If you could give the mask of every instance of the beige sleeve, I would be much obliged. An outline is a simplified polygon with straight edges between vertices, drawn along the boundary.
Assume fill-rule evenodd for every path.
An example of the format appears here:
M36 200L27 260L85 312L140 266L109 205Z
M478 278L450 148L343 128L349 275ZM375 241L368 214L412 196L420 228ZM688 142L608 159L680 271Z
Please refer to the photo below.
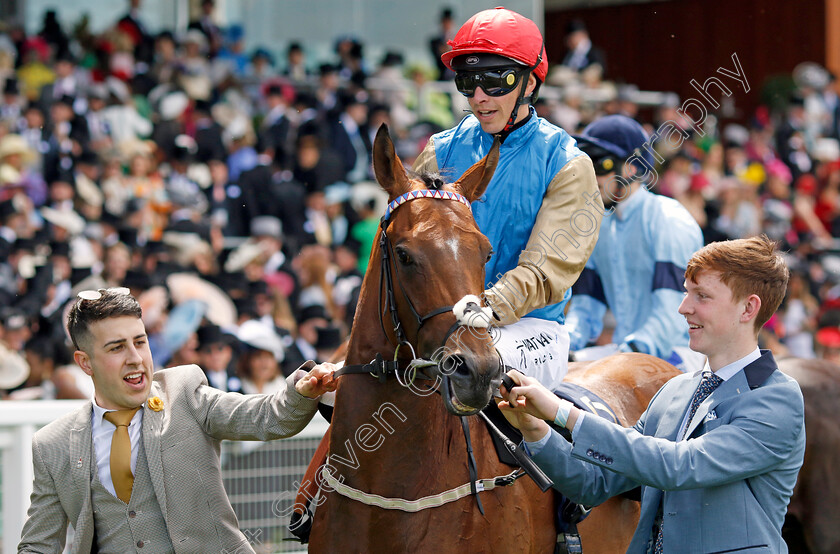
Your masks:
M486 300L499 318L501 326L514 323L529 312L561 301L567 289L573 285L582 271L597 241L604 209L591 160L586 156L579 156L568 162L552 179L542 203L525 250L520 255L517 266L504 274L485 294Z
M421 173L425 172L434 173L439 173L436 156L434 142L432 138L430 138L423 150L416 159L413 165L412 170L416 173Z

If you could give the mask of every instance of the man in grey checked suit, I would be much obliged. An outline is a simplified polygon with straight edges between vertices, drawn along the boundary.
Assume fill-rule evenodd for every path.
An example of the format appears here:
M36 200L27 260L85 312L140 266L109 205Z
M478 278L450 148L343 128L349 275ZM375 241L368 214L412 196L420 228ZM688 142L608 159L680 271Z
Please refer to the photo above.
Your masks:
M309 422L317 408L317 396L335 387L329 376L334 367L308 362L287 379L288 389L274 395L240 395L211 388L199 366L179 366L153 373L153 363L139 303L123 289L84 291L71 309L67 327L76 349L75 362L93 378L96 400L38 430L33 439L34 488L18 552L62 552L68 520L76 529L72 552L234 553L253 552L238 523L222 484L219 451L220 440L271 440L295 435ZM126 409L130 421L123 456L110 456L118 440L115 426L106 419L106 414ZM113 463L124 463L112 477ZM130 475L119 471L121 467L128 471L130 438Z
M641 485L642 493L640 520L628 551L633 553L788 552L780 530L804 455L805 441L803 397L797 383L779 371L770 352L758 350L757 334L782 302L789 272L767 236L741 240L713 243L696 252L687 265L685 282L686 294L679 310L688 322L691 349L707 355L706 374L701 381L701 373L679 375L662 386L634 428L625 428L581 412L545 389L534 380L511 371L511 377L516 383L500 405L511 421L521 429L532 456L565 495L582 504L597 505L612 496ZM544 419L571 430L572 444L548 427Z

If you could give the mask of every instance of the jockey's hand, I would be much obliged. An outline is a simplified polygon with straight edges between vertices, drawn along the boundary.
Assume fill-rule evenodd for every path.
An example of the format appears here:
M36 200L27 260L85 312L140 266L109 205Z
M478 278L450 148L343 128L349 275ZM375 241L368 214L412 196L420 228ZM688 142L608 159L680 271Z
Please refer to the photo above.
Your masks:
M294 375L296 391L303 396L314 399L329 391L334 391L338 383L333 377L333 373L337 368L334 364L328 363L316 364L312 361L308 361L295 371Z
M540 432L538 439L546 434L548 427L544 420L553 421L560 403L560 399L533 378L526 376L515 370L510 370L507 375L515 383L510 391L503 385L499 390L504 400L497 405L512 425L517 426L525 434L526 430L531 434L535 432ZM526 436L526 440L534 442Z

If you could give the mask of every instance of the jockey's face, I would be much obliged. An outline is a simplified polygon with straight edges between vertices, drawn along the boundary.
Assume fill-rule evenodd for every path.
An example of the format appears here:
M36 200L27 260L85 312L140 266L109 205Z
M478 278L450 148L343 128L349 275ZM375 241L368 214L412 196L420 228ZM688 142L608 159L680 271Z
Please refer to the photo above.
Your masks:
M479 121L483 130L489 134L496 134L504 130L519 94L520 86L503 96L490 96L479 86L468 100L473 113ZM526 87L525 96L529 96L536 86L536 77L530 74ZM528 104L519 106L516 122L520 121L527 117L529 112Z
M610 209L627 198L641 186L631 178L636 174L636 167L631 164L624 164L621 174L614 171L600 175L596 174L596 177L603 202L606 209Z

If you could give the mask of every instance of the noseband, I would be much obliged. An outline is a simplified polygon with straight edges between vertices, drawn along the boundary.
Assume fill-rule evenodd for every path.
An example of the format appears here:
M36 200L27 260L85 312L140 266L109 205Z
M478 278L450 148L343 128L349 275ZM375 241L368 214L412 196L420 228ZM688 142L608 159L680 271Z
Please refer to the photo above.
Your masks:
M424 324L432 318L438 315L452 312L454 305L439 307L422 316L417 311L401 282L393 274L390 261L394 256L393 248L387 233L387 229L391 221L391 215L400 206L412 200L419 198L427 198L456 201L471 209L471 202L465 197L457 193L437 190L421 190L405 193L389 203L380 223L381 232L379 241L381 252L381 265L380 290L384 283L386 301L397 343L397 349L404 344L411 348L399 319L395 297L394 281L398 284L403 297L417 322L417 339L419 339L419 333ZM449 329L443 341L444 346L449 337L462 325L458 319ZM379 311L380 324L386 336L383 319L384 313L381 303L383 295L380 291L379 300L380 304Z

